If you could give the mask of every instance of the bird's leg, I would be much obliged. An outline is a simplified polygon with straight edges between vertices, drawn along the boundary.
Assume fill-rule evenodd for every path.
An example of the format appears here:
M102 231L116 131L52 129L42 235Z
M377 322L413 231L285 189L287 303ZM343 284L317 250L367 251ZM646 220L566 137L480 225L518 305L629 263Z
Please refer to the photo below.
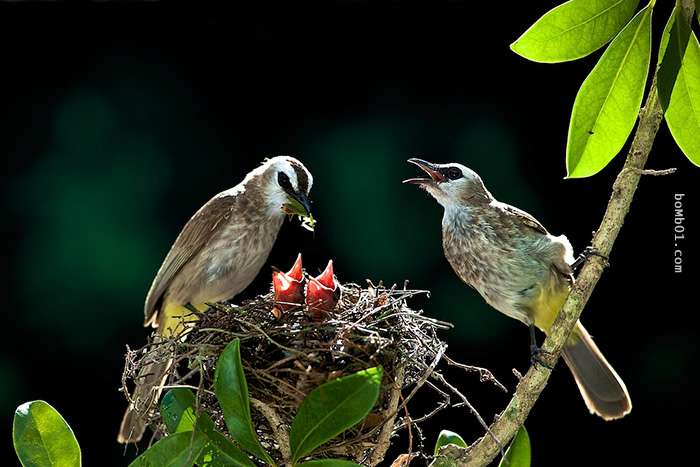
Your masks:
M548 353L544 351L538 346L535 331L535 327L533 323L529 323L530 341L530 355L531 365L539 364L548 369L553 370L553 366L550 365L542 359L542 353Z
M579 255L571 265L572 270L576 271L583 263L588 257L593 256L597 256L603 259L607 267L608 263L608 257L589 245Z
M202 313L192 304L188 302L188 303L184 305L184 307L196 315L198 315Z

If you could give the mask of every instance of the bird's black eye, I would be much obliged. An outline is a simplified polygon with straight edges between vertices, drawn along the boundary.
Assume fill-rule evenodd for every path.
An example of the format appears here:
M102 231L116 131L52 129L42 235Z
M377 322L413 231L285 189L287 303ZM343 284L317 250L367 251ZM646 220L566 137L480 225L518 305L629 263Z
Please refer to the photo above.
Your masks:
M278 182L281 187L286 191L292 191L293 189L291 182L287 174L283 172L279 172L278 175Z
M462 171L459 168L455 167L449 167L446 173L447 177L451 180L456 180L462 177L463 177Z

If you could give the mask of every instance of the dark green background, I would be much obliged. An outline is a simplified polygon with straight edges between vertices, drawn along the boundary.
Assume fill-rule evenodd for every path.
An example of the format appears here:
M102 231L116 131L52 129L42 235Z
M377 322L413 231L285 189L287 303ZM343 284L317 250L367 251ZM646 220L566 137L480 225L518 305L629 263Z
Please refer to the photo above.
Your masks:
M124 465L134 456L113 441L125 403L118 391L124 348L143 345L142 304L154 273L185 220L212 195L235 184L267 155L297 155L316 176L312 194L318 225L314 235L293 224L284 227L268 263L286 268L300 250L309 271L316 272L332 257L342 281L384 280L432 290L431 299L414 302L432 316L453 322L457 329L444 335L453 358L492 369L510 389L516 384L510 368L527 369L528 330L490 309L475 292L459 282L442 255L440 241L441 208L425 194L399 182L417 172L404 161L413 155L440 162L459 161L478 171L496 197L531 212L555 234L566 233L578 251L586 246L602 215L621 157L595 178L564 182L564 153L570 109L577 89L596 58L560 65L532 64L510 52L507 45L554 2L432 3L429 8L346 2L288 9L271 6L234 10L153 4L38 5L0 5L0 90L4 260L3 339L0 362L1 453L12 464L10 428L14 407L29 399L46 399L64 414L82 443L85 465ZM583 319L626 382L635 405L631 416L611 424L589 416L566 369L558 368L527 424L533 442L534 466L650 463L659 453L654 443L672 443L674 456L693 448L676 422L692 416L697 401L694 368L698 358L696 322L697 247L693 239L697 218L698 169L688 164L663 127L649 163L654 168L679 167L674 177L645 178L605 274ZM449 373L488 421L509 399L472 376ZM454 409L422 426L430 447L441 427L459 431L470 441L482 433L477 422L463 409ZM673 193L686 192L685 274L673 275ZM671 6L660 1L653 21L658 35ZM265 291L269 285L267 266L245 296ZM432 400L425 396L411 409L415 417L425 412ZM406 449L406 439L399 440L395 454Z

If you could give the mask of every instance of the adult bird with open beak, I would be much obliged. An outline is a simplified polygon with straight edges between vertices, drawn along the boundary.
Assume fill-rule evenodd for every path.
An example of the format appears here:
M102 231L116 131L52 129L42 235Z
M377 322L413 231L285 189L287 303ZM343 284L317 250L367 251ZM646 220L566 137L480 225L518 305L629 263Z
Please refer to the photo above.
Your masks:
M405 183L418 185L432 195L444 209L442 224L443 248L447 259L458 276L467 284L477 290L492 307L510 317L519 320L530 327L531 347L536 362L539 350L536 345L534 327L548 333L574 282L572 267L574 263L573 250L566 236L553 236L531 215L510 205L497 201L486 188L480 176L472 170L458 163L436 164L415 158L407 160L422 169L429 177L407 179ZM631 411L631 401L624 383L602 354L582 324L578 322L563 351L563 357L573 375L588 409L606 420L621 418Z

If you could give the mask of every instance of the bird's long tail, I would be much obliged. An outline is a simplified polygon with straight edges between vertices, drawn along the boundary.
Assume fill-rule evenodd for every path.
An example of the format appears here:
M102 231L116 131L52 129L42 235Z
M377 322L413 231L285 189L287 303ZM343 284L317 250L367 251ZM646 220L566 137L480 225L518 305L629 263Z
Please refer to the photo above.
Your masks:
M143 366L140 370L136 379L136 385L132 398L133 401L126 410L121 423L117 439L118 443L135 443L141 440L145 429L146 420L149 412L153 410L158 400L169 369L172 364L172 359L164 362L149 363Z
M569 342L563 351L564 360L571 371L587 406L591 413L596 414L606 420L613 420L623 417L631 411L632 405L628 392L624 383L602 354L582 324L578 322Z

